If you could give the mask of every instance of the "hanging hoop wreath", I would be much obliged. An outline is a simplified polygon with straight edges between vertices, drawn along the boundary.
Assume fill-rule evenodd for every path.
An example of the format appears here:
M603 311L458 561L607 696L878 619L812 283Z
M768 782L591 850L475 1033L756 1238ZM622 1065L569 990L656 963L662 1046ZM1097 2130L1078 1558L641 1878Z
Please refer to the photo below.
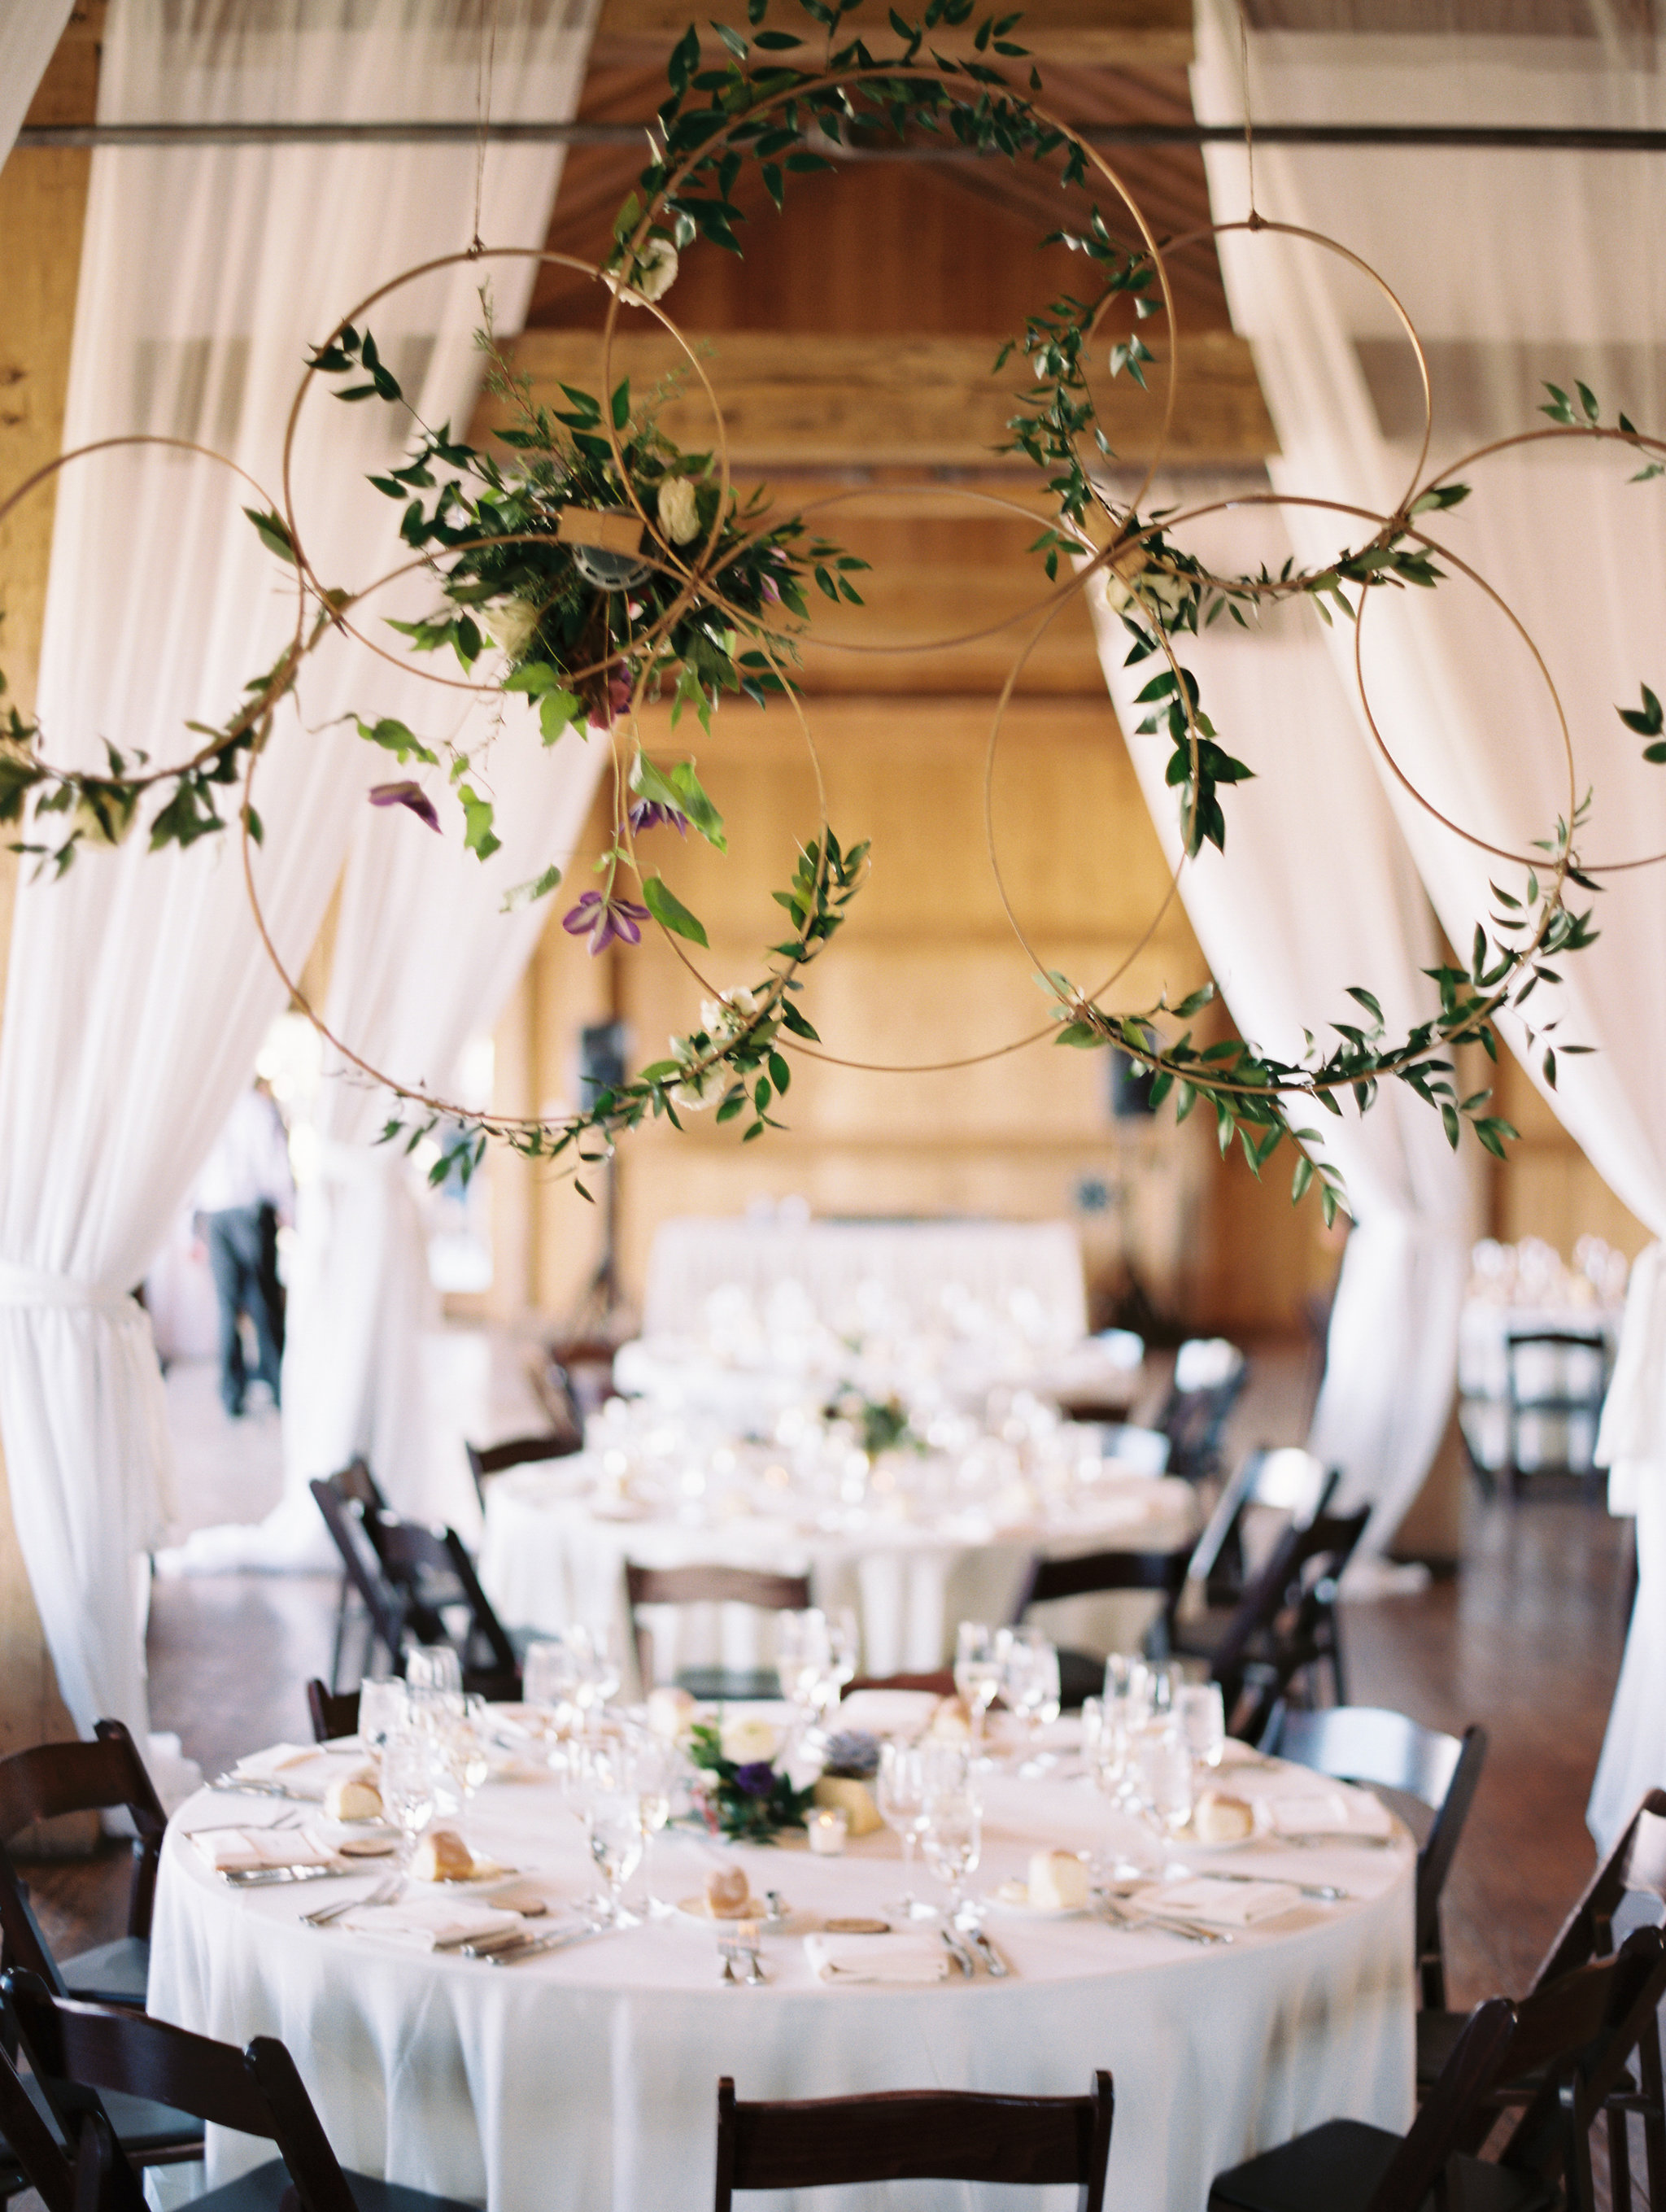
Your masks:
M281 506L258 489L249 519L295 582L294 635L222 726L170 769L109 752L106 774L57 765L15 708L0 736L0 821L22 825L17 848L62 872L81 846L122 842L153 789L165 795L148 829L152 849L222 830L219 792L238 783L246 882L266 952L334 1051L395 1101L383 1138L443 1137L435 1179L477 1165L491 1139L581 1174L641 1121L711 1105L757 1139L791 1081L791 1056L910 1073L967 1066L1042 1042L1123 1049L1183 1119L1201 1098L1257 1173L1287 1135L1298 1145L1294 1199L1316 1177L1327 1222L1347 1200L1316 1130L1292 1122L1296 1107L1371 1106L1384 1078L1404 1083L1439 1112L1455 1146L1465 1123L1497 1155L1516 1131L1458 1090L1454 1051L1478 1043L1496 1060L1495 1018L1554 976L1545 961L1583 949L1593 933L1566 894L1666 855L1586 865L1574 842L1585 818L1567 719L1541 654L1502 597L1425 526L1469 495L1460 474L1511 448L1557 438L1617 442L1640 458L1639 480L1666 473L1666 444L1602 417L1592 393L1550 387L1552 426L1493 441L1426 477L1432 417L1428 362L1408 315L1380 276L1338 241L1256 214L1160 243L1117 171L1071 130L995 65L1026 58L1012 15L976 25L973 58L945 58L926 45L934 28L969 23L973 0L932 0L917 23L890 13L899 50L877 59L860 38L840 43L861 0L797 0L824 50L767 22L769 0L748 0L751 39L718 26L727 60L705 69L693 27L672 52L654 156L614 226L615 252L601 269L546 251L471 246L395 276L345 315L306 367L286 426ZM1001 877L994 816L994 770L1006 710L1031 653L1064 609L1091 590L1105 593L1132 638L1128 663L1152 662L1141 730L1167 734L1183 855L1134 950L1093 990L1052 973L1053 1019L990 1051L908 1066L848 1060L826 1049L796 1003L805 971L835 937L864 876L866 846L843 847L829 821L819 760L793 672L815 592L860 605L860 561L806 526L854 495L835 492L785 518L733 491L721 408L705 368L660 303L694 241L739 253L734 185L751 163L779 210L792 177L836 167L838 151L874 131L897 140L948 135L970 153L1058 166L1064 189L1104 188L1119 211L1049 237L1082 253L1097 295L1055 299L998 358L1022 352L1034 380L1018 398L1008 447L1042 471L1055 517L1037 539L1049 589L1000 628L1021 633L985 748L985 830L991 870L1019 946L1041 968ZM506 1119L475 1111L379 1070L325 1026L278 957L260 909L252 854L264 833L253 799L259 757L313 650L334 630L453 694L532 703L546 746L603 732L611 749L612 838L592 889L563 917L597 951L655 927L703 993L700 1022L660 1061L562 1120ZM1366 723L1392 774L1452 836L1527 873L1522 899L1499 889L1468 968L1438 970L1439 1014L1394 1039L1366 987L1349 990L1365 1020L1331 1021L1337 1045L1285 1063L1237 1037L1197 1048L1184 1026L1214 994L1122 1012L1104 1004L1170 908L1185 861L1226 838L1221 793L1251 772L1222 744L1181 656L1184 641L1223 615L1246 625L1260 605L1301 597L1355 623L1355 671ZM1165 257L1234 231L1279 234L1343 258L1379 289L1414 351L1425 405L1419 455L1393 514L1270 490L1141 520L1168 444L1183 357ZM329 382L343 400L405 404L377 348L370 319L390 295L441 270L506 258L562 264L607 287L601 394L565 387L565 409L539 407L484 331L489 384L515 416L490 453L423 426L402 465L369 481L399 505L409 559L356 590L319 574L295 501L293 454L307 399ZM1535 853L1502 848L1444 815L1406 778L1374 715L1359 642L1373 593L1442 583L1451 572L1482 592L1534 659L1548 696L1568 769L1567 810ZM639 851L638 837L669 825L725 849L725 828L690 760L656 763L640 740L641 708L662 697L706 722L726 693L783 702L800 724L815 772L818 819L778 901L791 925L753 985L722 991L696 963L706 931ZM1309 507L1358 526L1359 542L1322 569L1220 576L1186 551L1178 533L1225 506ZM658 428L663 390L642 398L611 374L616 331L622 312L646 312L677 339L714 420L710 452L685 453ZM1166 321L1169 353L1152 456L1132 496L1113 495L1093 386L1098 367L1143 386L1158 359L1139 333L1152 316ZM465 844L483 860L497 848L485 753L428 744L401 721L362 715L359 733L399 763L447 772L463 806ZM362 625L375 595L416 573L431 575L442 604L431 618L390 624L408 641L398 653ZM1666 763L1666 713L1648 687L1620 720ZM188 444L150 438L100 441L48 464L0 503L0 517L69 463L120 444ZM413 775L370 794L440 829L432 801ZM553 863L505 902L530 905L560 887ZM1105 323L1118 307L1133 309L1133 331L1106 344ZM970 489L958 495L1008 514L1034 509ZM412 661L448 650L460 676ZM838 641L841 651L921 650ZM994 632L935 641L947 650Z

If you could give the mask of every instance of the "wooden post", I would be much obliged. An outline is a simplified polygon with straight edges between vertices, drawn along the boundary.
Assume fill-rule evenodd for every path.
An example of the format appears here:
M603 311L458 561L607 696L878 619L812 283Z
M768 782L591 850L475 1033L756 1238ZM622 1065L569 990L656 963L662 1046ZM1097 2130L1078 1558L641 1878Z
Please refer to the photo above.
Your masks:
M0 488L15 485L61 451L76 289L92 157L86 149L14 150L0 172L0 266L6 273L3 320L0 325ZM0 1752L76 1733L62 1700L18 1546L7 1495L0 1491ZM34 706L55 501L48 489L26 501L0 527L0 660L9 685L0 708L14 703L27 715ZM80 0L26 118L32 125L94 121L103 0ZM0 848L0 998L3 994L18 865L15 855ZM85 1845L96 1832L96 1821L73 1823L74 1832L25 1839L46 1846Z

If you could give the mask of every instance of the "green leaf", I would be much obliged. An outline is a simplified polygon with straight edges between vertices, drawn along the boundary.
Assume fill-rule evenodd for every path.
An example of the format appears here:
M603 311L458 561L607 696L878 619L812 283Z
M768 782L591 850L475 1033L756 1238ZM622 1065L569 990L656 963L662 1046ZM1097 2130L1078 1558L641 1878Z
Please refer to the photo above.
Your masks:
M475 852L483 862L501 848L502 842L493 830L494 810L492 803L476 793L471 785L464 784L459 788L459 797L464 809L465 823L464 842L465 848Z
M791 1077L789 1066L781 1054L772 1051L769 1056L768 1064L770 1076L777 1095L785 1096L789 1087Z
M393 752L401 763L412 757L429 765L438 765L439 755L414 736L406 726L393 718L382 718L372 726L356 717L356 726L362 739Z
M259 511L245 507L243 511L268 550L292 565L295 564L295 547L286 524L274 511Z
M500 911L507 914L520 911L538 902L555 890L562 879L562 869L553 862L536 878L512 888L504 896Z
M611 397L611 411L613 426L616 430L622 430L629 421L630 414L629 381L628 377L617 386Z
M682 904L657 875L642 879L642 897L652 915L667 930L705 948L709 943L702 922Z
M1292 1178L1292 1203L1299 1203L1310 1184L1314 1172L1313 1162L1304 1153L1297 1163Z

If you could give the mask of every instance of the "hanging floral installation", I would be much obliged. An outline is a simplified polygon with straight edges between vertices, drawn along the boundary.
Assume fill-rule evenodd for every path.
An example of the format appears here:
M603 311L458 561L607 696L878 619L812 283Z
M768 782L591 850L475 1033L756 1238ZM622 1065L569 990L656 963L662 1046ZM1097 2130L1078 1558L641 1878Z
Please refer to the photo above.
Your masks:
M560 1120L514 1120L471 1111L374 1068L324 1030L342 1060L392 1095L386 1140L441 1137L435 1180L477 1164L492 1139L581 1175L641 1121L708 1107L752 1140L771 1127L797 1055L835 1060L798 1004L806 971L836 937L864 877L867 847L843 844L822 811L777 902L788 923L749 985L720 988L695 963L708 933L651 859L672 831L727 850L725 826L692 758L653 759L638 736L639 710L657 701L705 726L727 696L793 714L816 754L794 671L818 597L860 605L860 561L806 522L837 494L787 517L733 489L721 408L705 370L661 305L691 246L741 253L738 181L751 167L779 210L795 177L836 167L842 149L947 140L970 154L1055 168L1067 193L1103 192L1079 225L1049 235L1080 255L1087 283L1035 313L994 363L1026 362L1005 447L1038 470L1051 514L1033 546L1048 579L993 715L988 762L1027 655L1064 605L1103 593L1129 635L1128 665L1150 664L1140 732L1166 737L1187 860L1226 842L1226 792L1254 772L1223 743L1184 659L1186 641L1223 617L1252 629L1264 605L1297 598L1353 626L1365 717L1390 769L1401 774L1372 714L1358 641L1383 592L1434 589L1456 574L1483 592L1535 658L1567 761L1566 809L1534 849L1513 853L1436 815L1506 874L1462 965L1433 969L1439 1012L1397 1036L1363 982L1345 1019L1319 1009L1302 1059L1286 1062L1236 1036L1197 1045L1191 1025L1213 992L1126 1010L1112 998L1134 954L1095 988L1044 968L1007 903L1015 933L1054 1000L1052 1019L1025 1042L1125 1051L1182 1120L1201 1101L1257 1174L1288 1136L1298 1149L1292 1196L1316 1183L1327 1222L1347 1201L1312 1112L1370 1109L1385 1079L1404 1084L1438 1113L1455 1146L1465 1124L1497 1155L1516 1132L1459 1083L1456 1053L1473 1045L1498 1059L1497 1017L1520 1011L1596 933L1572 895L1601 888L1577 848L1585 818L1566 714L1527 633L1491 586L1432 534L1441 515L1470 496L1464 474L1493 452L1533 441L1586 440L1639 459L1638 480L1666 473L1666 445L1602 412L1588 388L1549 386L1548 422L1429 473L1429 375L1414 329L1383 281L1334 240L1250 216L1160 245L1112 167L1044 106L1012 14L973 20L973 0L933 0L917 21L888 10L889 51L878 54L849 23L862 0L797 0L792 31L769 21L770 0L748 0L749 35L717 25L724 57L709 66L692 27L673 51L651 159L614 226L614 252L601 270L557 255L476 246L402 273L350 311L309 361L289 418L281 501L255 487L248 519L294 582L296 627L282 656L181 763L164 768L109 746L100 773L61 767L15 708L0 733L0 821L17 827L16 848L61 873L82 848L120 844L142 821L153 851L240 826L248 889L270 953L251 861L264 832L254 799L258 761L313 651L336 630L393 659L386 637L362 628L373 595L412 572L431 580L436 605L422 620L389 623L405 659L450 655L474 696L530 702L544 747L601 742L611 748L612 831L594 884L569 896L562 924L593 954L658 930L701 988L699 1022L660 1059ZM1379 287L1415 353L1425 397L1425 433L1410 483L1389 515L1269 490L1231 503L1315 506L1347 520L1358 542L1323 569L1216 575L1185 549L1184 530L1226 502L1141 517L1169 434L1181 355L1165 258L1195 240L1232 230L1283 232L1347 259ZM601 392L562 386L564 407L541 406L496 343L483 288L486 381L510 416L489 452L419 423L403 463L369 481L399 507L405 562L356 592L325 580L313 567L289 483L297 422L315 385L343 401L406 406L374 337L376 307L398 288L455 264L514 258L580 269L609 289ZM485 747L435 744L366 702L357 732L396 768L444 775L460 802L465 845L483 860L498 848ZM1116 493L1093 389L1101 375L1146 388L1160 420L1154 455L1133 496ZM617 325L632 312L656 319L684 345L685 368L646 394L610 374ZM712 449L684 452L660 427L666 399L696 386L712 408ZM389 775L368 797L438 833L441 821L420 774ZM1617 710L1651 762L1666 763L1666 716L1646 685L1638 708ZM1554 1085L1559 1055L1578 1052L1552 1017L1528 1033ZM562 889L555 863L506 896L513 910ZM0 502L0 514L80 454L119 441L63 456ZM944 55L933 38L971 27L970 53ZM1164 362L1142 335L1156 319L1167 329Z

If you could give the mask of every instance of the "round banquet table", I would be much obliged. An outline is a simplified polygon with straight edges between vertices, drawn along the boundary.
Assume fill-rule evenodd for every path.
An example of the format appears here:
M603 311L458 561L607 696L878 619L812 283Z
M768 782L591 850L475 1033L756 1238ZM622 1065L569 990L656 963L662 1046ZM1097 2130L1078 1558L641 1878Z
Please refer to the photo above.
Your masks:
M739 1510L719 1519L650 1516L607 1497L597 1455L586 1452L551 1465L512 1469L489 1484L479 1569L482 1583L506 1624L549 1632L579 1623L611 1631L616 1651L630 1650L623 1571L625 1560L655 1567L718 1563L809 1575L815 1605L854 1608L861 1633L863 1671L874 1675L936 1670L952 1659L956 1624L963 1619L1000 1623L1012 1619L1034 1556L1066 1557L1106 1549L1165 1552L1186 1547L1196 1534L1196 1496L1184 1482L1112 1472L1043 1516L1037 1496L1014 1501L1022 1517L1001 1518L983 1508L921 1520L868 1508L843 1515L836 1527L799 1520L784 1493L780 1511ZM751 1669L769 1662L769 1621L746 1607L644 1609L654 1638L655 1671L663 1679L690 1664ZM1067 1601L1037 1611L1037 1619L1061 1644L1101 1652L1135 1647L1158 1601L1140 1593Z
M364 1889L366 1877L237 1891L220 1882L184 1831L271 1820L282 1804L200 1792L175 1815L161 1855L149 2002L154 2014L237 2045L266 2033L287 2043L344 2165L509 2212L629 2212L706 2204L712 2186L717 2076L732 2074L742 2099L781 2099L929 2086L1032 2094L1081 2094L1098 2066L1113 2071L1117 2097L1107 2202L1146 2212L1200 2212L1216 2171L1336 2114L1403 2130L1414 2107L1413 1846L1396 1823L1387 1847L1297 1847L1265 1837L1230 1853L1186 1852L1187 1865L1336 1882L1347 1901L1302 1904L1207 1949L1163 1933L1124 1931L1098 1918L988 1917L1012 1977L885 1987L818 1984L798 1929L825 1914L873 1913L899 1893L900 1849L888 1832L860 1839L840 1859L761 1846L739 1850L755 1892L781 1890L797 1924L762 1936L767 1987L722 1986L712 1926L679 1916L590 1938L510 1967L400 1947L381 1936L301 1927L303 1911ZM1024 1871L1039 1844L1087 1850L1125 1832L1122 1818L1064 1762L1058 1780L988 1777L978 1893ZM582 1834L554 1778L488 1784L474 1806L471 1840L556 1902L591 1890ZM655 1845L655 1891L671 1900L696 1893L726 1846L672 1829ZM995 2212L1061 2212L1066 2192L943 2189L930 2199ZM1314 1776L1257 1765L1230 1778L1243 1796L1313 1793ZM264 2147L210 2130L210 2185L258 2161ZM817 2191L814 2212L920 2205L917 2193Z

